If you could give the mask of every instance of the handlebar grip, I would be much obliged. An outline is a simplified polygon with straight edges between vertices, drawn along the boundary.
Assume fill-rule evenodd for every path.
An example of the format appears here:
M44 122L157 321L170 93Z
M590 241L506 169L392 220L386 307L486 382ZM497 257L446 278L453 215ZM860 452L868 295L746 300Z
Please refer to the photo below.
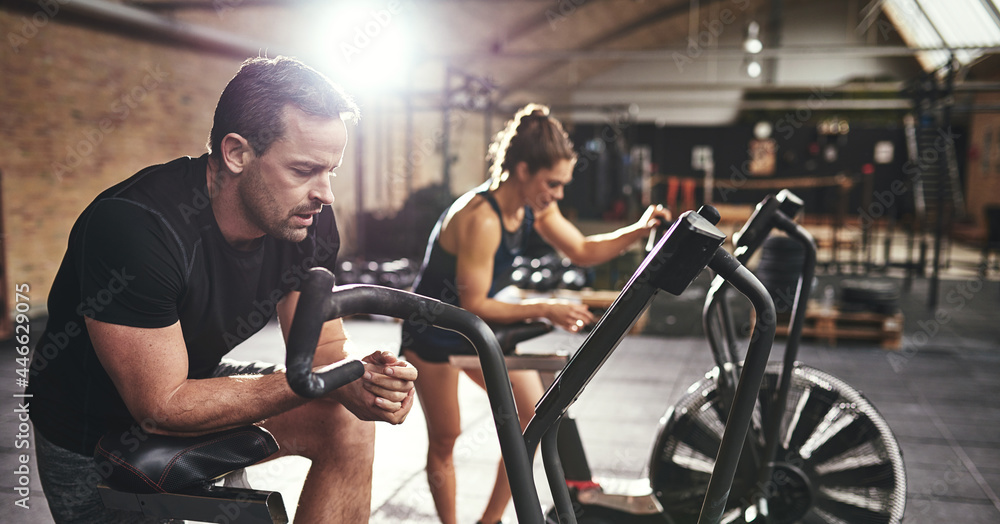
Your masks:
M324 395L361 377L365 371L363 363L356 360L345 360L320 373L312 372L315 351L324 323L330 319L328 302L325 298L333 288L335 281L334 275L328 271L310 271L310 275L303 287L297 305L288 339L286 361L288 384L295 393L306 398L316 398Z
M461 308L410 292L378 286L364 285L342 286L333 291L334 277L327 269L313 268L309 272L301 293L288 337L288 352L287 363L289 384L296 393L311 398L333 389L336 383L328 379L329 373L313 374L311 370L313 355L323 324L328 320L356 314L379 314L406 320L420 327L433 326L459 333L471 342L477 351L494 419L518 517L521 522L543 522L539 500L532 475L531 458L522 436L515 403L502 351L493 332L481 318ZM347 369L357 369L357 376L363 375L363 366L359 361L343 365Z
M721 215L719 211L715 207L711 205L705 204L699 208L698 213L700 215L710 222L713 225L718 225L721 219Z

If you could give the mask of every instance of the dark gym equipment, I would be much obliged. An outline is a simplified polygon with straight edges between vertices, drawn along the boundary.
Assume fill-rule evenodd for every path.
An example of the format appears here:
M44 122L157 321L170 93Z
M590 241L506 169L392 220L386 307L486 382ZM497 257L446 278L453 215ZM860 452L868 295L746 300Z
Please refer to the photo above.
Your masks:
M491 326L503 353L507 355L514 353L518 343L543 335L552 331L554 327L549 321L532 321L530 322L519 322L511 324Z
M898 444L881 415L862 395L841 380L795 361L815 265L815 245L810 235L779 209L782 204L796 199L786 190L777 196L765 198L741 232L734 236L737 258L744 261L752 255L752 248L772 227L783 231L806 247L783 363L770 363L753 413L754 422L732 491L726 515L734 523L765 522L775 524L802 522L901 522L905 503L906 481ZM674 523L693 522L698 515L689 508L704 484L704 473L698 470L699 460L718 446L714 426L720 424L731 394L727 391L740 369L732 350L732 322L727 313L717 314L725 304L725 284L717 279L706 300L705 315L706 330L717 366L668 412L650 464L651 481Z
M411 293L380 286L356 285L334 288L335 276L325 269L313 268L304 284L289 334L288 351L289 383L296 392L313 398L359 376L364 368L357 362L345 363L321 375L311 372L312 355L324 321L357 314L376 314L404 318L418 317L435 326L461 333L476 347L495 421L519 523L538 524L545 522L532 476L531 459L539 444L561 522L576 522L556 448L558 422L661 289L679 295L707 264L749 297L761 319L774 318L773 303L761 284L736 259L720 248L726 237L701 215L689 212L681 216L642 263L620 295L539 402L535 415L522 436L502 350L494 333L481 319L462 309ZM726 426L719 454L705 494L700 523L719 523L726 502L774 336L774 322L757 322L744 367L732 401L733 409ZM211 520L223 506L183 494L155 494L163 501L156 516L171 517L169 509L198 509L201 513L197 520ZM268 515L239 512L229 522L282 522ZM139 501L131 508L146 511L149 505ZM115 502L115 497L105 497L106 504ZM199 479L210 485L212 479Z
M411 288L416 277L421 261L407 258L402 258L391 260L341 260L336 269L337 282L342 285L351 284L359 284L380 285L400 289L407 289Z
M979 270L980 276L984 278L991 267L989 261L991 252L1000 252L1000 206L996 205L986 206L984 212L986 227L986 238L983 243L981 262ZM992 270L1000 270L1000 259L993 261Z
M898 285L893 282L885 280L863 279L844 279L839 285L841 293L840 302L841 311L859 312L866 311L889 315L897 312L900 293Z
M766 238L761 247L761 257L757 267L754 272L768 290L775 303L776 311L780 313L786 313L791 310L793 300L801 274L801 270L805 256L805 250L801 243L792 238L785 236L771 236Z
M557 423L660 289L679 295L705 266L709 265L733 281L735 286L749 296L763 318L773 317L773 305L760 283L729 254L719 249L725 237L706 218L688 212L680 218L638 269L624 290L538 404L535 416L521 436L501 348L489 327L475 316L461 309L410 293L373 286L346 286L330 292L334 278L326 271L315 269L303 292L316 307L300 310L311 316L307 323L321 323L327 319L353 314L372 313L407 318L415 313L434 325L461 333L472 342L478 352L509 478L519 522L541 524L543 518L531 472L531 456L540 444L562 523L575 521L555 447ZM774 334L774 323L758 322L748 361L734 400L735 409L726 430L725 443L706 496L703 522L719 522L718 508L724 505L735 469ZM299 329L297 315L291 331Z
M751 416L752 421L725 508L718 508L726 522L782 524L832 522L864 522L901 523L906 491L905 474L898 445L883 418L861 394L836 377L795 362L816 258L815 244L807 232L791 220L801 209L803 203L787 190L764 199L741 231L734 236L736 259L744 263L764 244L771 230L777 228L805 247L798 273L802 274L793 290L792 317L783 363L769 363ZM729 284L717 276L706 298L703 319L716 367L667 410L649 461L650 498L609 493L593 481L574 425L561 427L561 447L579 523L702 523L704 516L702 502L710 487L726 424L732 412L737 384L745 371L737 357L734 324L725 295Z
M579 290L591 284L593 279L592 271L575 265L567 258L562 257L546 244L545 247L550 251L539 256L519 256L514 259L513 270L510 276L510 284L522 289L544 292L561 289Z

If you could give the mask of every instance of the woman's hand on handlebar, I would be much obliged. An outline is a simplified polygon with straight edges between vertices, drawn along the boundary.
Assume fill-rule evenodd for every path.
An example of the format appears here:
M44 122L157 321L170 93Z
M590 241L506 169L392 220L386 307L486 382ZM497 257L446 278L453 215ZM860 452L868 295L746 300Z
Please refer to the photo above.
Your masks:
M593 323L596 319L587 306L582 304L556 300L551 300L546 303L547 307L545 318L549 319L553 324L557 326L572 332L577 332L585 326Z
M672 219L672 215L669 210L661 205L650 205L643 214L636 224L646 233L655 228L669 223Z
M414 393L413 383L417 376L417 370L406 361L400 360L390 352L376 351L362 359L366 372L362 378L333 392L331 398L341 403L361 420L380 421L398 424L403 422L413 405Z

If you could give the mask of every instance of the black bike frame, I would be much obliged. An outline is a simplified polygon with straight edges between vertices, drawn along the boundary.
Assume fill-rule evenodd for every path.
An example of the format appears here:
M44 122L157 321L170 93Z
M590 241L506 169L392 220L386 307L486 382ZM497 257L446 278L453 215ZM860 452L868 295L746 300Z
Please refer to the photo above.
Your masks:
M786 190L779 193L778 198L770 197L761 203L740 235L734 237L737 259L745 265L772 229L777 228L796 240L805 247L802 271L794 297L787 339L783 357L782 372L771 403L776 406L783 406L787 401L805 318L806 307L815 272L817 250L815 241L810 233L791 219L786 213L795 215L801 207L801 202ZM720 276L713 281L705 302L703 318L705 331L719 370L719 383L720 399L726 403L732 396L731 389L738 375L738 358L735 352L735 332L732 318L725 299L727 284ZM753 458L758 473L757 481L763 485L770 481L779 442L779 434L783 417L770 417L764 429L764 447L762 456ZM725 338L721 339L712 323L713 317L719 322ZM775 412L783 414L783 409Z
M767 292L756 278L733 257L720 247L722 242L684 238L687 222L694 214L685 214L671 228L645 260L623 291L547 391L536 407L535 415L524 430L525 441L531 450L540 440L546 472L560 522L575 524L576 518L559 459L556 438L559 422L571 405L614 350L660 289L679 295L706 264L728 280L749 298L762 318L774 318L774 306ZM749 427L752 410L764 373L774 334L774 323L759 322L755 329L755 333L747 353L748 364L737 388L736 397L703 506L701 523L717 523L721 519L745 437ZM683 275L677 273L677 266L687 269Z
M302 358L314 348L324 321L356 314L381 314L451 330L465 336L477 349L496 426L518 520L525 524L543 524L544 519L532 475L531 460L540 442L545 465L562 522L576 522L556 449L557 422L580 394L660 289L679 295L707 265L749 297L760 318L774 318L773 301L758 280L739 262L720 247L726 237L703 216L690 212L681 216L643 262L621 294L540 401L535 414L522 435L503 354L491 329L478 317L462 309L408 292L375 286L356 285L333 288L334 276L323 268L313 268L304 286L289 335L289 358L297 367L289 370L289 381L313 383L322 389L323 375L314 376ZM758 322L750 346L704 503L700 524L717 524L724 510L774 336L774 323Z

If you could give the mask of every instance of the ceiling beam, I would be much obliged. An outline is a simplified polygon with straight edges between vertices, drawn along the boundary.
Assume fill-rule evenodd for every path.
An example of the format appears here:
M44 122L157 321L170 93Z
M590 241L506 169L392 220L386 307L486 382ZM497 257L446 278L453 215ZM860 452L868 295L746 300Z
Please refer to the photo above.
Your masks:
M852 82L844 84L831 85L801 84L765 85L759 82L680 83L656 82L645 82L632 84L622 83L605 83L579 86L571 90L575 93L602 92L663 92L724 91L742 90L746 92L789 93L811 92L836 93L899 93L905 88L905 83L900 81L874 81L870 82ZM533 91L566 92L566 87L543 85L537 85L532 88ZM993 84L996 90L1000 90L1000 84Z
M236 8L262 6L286 7L291 3L329 3L327 0L196 0L130 0L122 3L135 7L149 10L162 11L195 10L217 10L221 7ZM441 4L445 3L464 4L502 4L506 5L527 4L553 4L553 0L417 0L420 4L434 3Z
M488 59L511 60L531 60L548 61L548 65L576 60L653 61L673 61L678 53L687 57L687 48L671 48L651 50L582 49L486 52L464 51L424 55L424 60L479 60ZM923 52L944 51L978 51L984 54L1000 54L1000 46L986 46L914 48L902 46L809 45L811 46L788 46L777 48L766 48L754 56L762 58L799 56L821 59L827 56L834 59L851 58L901 57L913 56ZM743 47L736 46L699 49L702 56L720 58L744 58L747 54ZM550 71L552 67L546 67L543 71Z
M685 14L690 11L690 3L683 1L659 9L651 13L641 16L629 23L619 26L593 38L571 52L581 52L592 51L627 36L644 27L658 23L664 20ZM524 88L534 83L546 74L569 61L573 57L557 57L512 81L507 89L500 92L501 99L512 91ZM706 5L717 2L721 0L703 0Z
M162 42L209 51L223 55L244 58L257 55L267 50L277 55L275 46L240 35L206 26L188 23L165 17L146 10L101 0L60 0L60 21L67 20L93 27L103 31L111 31L144 40ZM24 9L36 8L34 1L12 6Z

